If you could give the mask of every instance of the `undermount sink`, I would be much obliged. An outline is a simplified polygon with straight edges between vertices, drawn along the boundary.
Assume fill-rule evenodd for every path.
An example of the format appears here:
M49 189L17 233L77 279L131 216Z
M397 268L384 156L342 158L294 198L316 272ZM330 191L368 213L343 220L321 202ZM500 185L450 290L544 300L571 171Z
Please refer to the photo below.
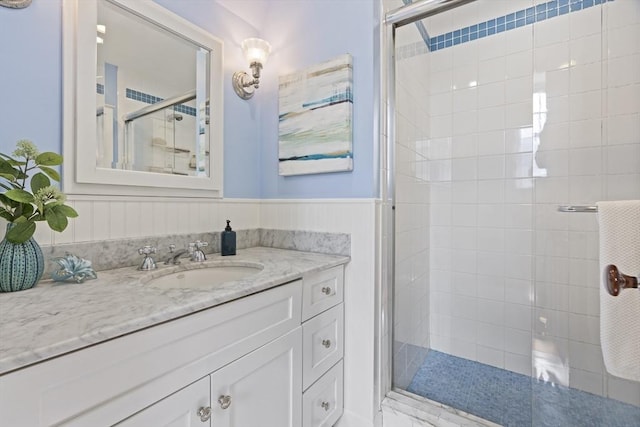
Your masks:
M210 265L202 268L188 269L182 269L178 271L172 271L144 281L149 286L158 288L171 289L181 288L188 289L206 288L232 281L236 281L258 273L262 270L262 266L232 265Z

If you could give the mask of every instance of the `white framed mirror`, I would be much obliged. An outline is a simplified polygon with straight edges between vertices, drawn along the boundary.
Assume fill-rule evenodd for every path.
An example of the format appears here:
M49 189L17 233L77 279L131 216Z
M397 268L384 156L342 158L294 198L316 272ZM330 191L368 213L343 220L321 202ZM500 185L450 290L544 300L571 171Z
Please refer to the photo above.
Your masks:
M150 0L63 0L63 35L64 114L63 145L63 190L69 194L86 194L193 197L222 197L223 157L223 72L222 67L223 43L207 32Z

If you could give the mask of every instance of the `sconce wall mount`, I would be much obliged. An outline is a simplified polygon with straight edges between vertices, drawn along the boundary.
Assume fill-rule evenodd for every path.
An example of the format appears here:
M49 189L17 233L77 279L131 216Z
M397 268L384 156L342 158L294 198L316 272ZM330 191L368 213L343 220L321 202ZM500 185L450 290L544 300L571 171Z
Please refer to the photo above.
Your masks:
M256 38L249 38L242 41L242 47L245 57L250 65L251 73L251 77L244 71L238 71L233 74L232 81L234 90L240 98L247 100L251 98L259 87L261 71L271 51L271 47L269 43L264 40Z

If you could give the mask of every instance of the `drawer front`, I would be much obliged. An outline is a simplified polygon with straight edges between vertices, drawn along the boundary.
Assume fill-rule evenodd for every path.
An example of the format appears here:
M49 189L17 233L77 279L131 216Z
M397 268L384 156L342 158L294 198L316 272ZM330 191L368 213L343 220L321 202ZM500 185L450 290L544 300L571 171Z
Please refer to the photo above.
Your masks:
M303 324L303 388L306 389L310 386L332 366L340 360L343 356L344 337L343 326L344 321L343 304L339 304L331 309L311 319Z
M327 270L304 276L303 281L302 320L308 319L343 301L344 271L344 266L338 266Z
M334 425L343 412L343 362L341 361L334 366L303 394L303 427L329 427Z

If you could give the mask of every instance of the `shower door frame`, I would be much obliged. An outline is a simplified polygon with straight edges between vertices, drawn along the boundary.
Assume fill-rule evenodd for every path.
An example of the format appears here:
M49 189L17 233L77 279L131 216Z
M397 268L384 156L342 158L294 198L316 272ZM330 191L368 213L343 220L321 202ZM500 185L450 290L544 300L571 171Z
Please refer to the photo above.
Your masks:
M381 181L382 217L381 221L382 235L386 236L387 244L382 259L383 287L382 297L386 306L386 327L383 327L384 334L382 338L382 353L388 355L387 363L388 369L382 369L380 381L384 396L393 390L393 371L394 366L393 353L394 331L395 265L395 208L396 204L395 155L396 122L395 118L396 98L395 51L396 29L423 19L475 1L477 0L421 0L385 13L383 21L382 66L384 73L384 92L386 96L382 113L386 130L382 139L384 146L381 150Z

